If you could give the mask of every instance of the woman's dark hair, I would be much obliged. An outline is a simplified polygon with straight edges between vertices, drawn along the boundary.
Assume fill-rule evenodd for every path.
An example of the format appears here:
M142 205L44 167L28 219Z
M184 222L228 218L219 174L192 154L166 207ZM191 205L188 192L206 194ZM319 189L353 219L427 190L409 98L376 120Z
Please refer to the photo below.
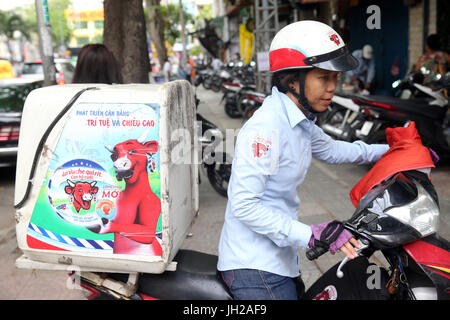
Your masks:
M306 73L312 70L311 68L305 68L303 69L291 69L275 72L272 76L272 88L273 86L277 87L278 91L284 93L288 92L289 90L289 83L293 81L298 81L299 79L300 73Z
M80 49L72 83L92 83L119 84L123 83L120 67L112 52L108 50L106 46L102 44L89 44Z

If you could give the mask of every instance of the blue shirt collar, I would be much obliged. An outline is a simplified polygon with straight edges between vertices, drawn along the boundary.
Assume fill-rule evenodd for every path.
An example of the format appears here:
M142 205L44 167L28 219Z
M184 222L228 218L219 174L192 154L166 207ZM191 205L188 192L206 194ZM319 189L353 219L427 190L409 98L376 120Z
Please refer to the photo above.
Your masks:
M277 97L280 101L286 112L291 128L295 127L298 124L302 121L307 119L305 115L303 113L297 106L286 94L279 92L275 85L272 89L272 96Z

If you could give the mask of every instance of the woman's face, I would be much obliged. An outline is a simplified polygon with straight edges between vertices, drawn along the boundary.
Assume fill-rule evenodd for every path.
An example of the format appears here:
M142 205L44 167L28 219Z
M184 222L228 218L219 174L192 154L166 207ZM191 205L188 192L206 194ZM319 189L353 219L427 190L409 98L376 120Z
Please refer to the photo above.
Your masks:
M315 68L307 73L306 77L305 88L305 95L311 107L317 112L321 112L325 111L330 103L335 91L337 86L338 76L339 72L331 71ZM300 89L299 82L294 82L295 90L299 93Z

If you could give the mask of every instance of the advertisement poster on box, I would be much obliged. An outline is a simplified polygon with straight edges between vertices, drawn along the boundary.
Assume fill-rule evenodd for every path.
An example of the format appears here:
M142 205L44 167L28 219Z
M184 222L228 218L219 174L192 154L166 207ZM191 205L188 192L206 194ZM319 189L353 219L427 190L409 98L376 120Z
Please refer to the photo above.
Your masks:
M159 104L115 104L79 103L72 108L54 151L27 230L27 243L30 248L63 251L125 254L151 256L162 256L159 145Z

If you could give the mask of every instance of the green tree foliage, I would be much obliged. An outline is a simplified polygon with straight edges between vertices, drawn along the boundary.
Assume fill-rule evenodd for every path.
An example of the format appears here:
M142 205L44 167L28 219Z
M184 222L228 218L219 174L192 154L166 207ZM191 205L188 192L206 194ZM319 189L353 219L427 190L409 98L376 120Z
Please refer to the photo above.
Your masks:
M63 35L63 41L68 44L73 32L64 14L64 10L68 8L71 3L71 0L49 0L48 3L51 27L52 27L52 37L54 45L57 46L61 44L61 32ZM38 31L37 25L35 4L24 6L23 11L23 19L26 24L28 31L30 35L34 33L37 35Z
M197 56L203 53L203 49L199 46L195 46L191 48L189 52L189 55L193 56Z
M20 31L21 35L27 39L31 38L30 37L29 28L26 24L22 17L12 12L0 12L0 34L4 35L10 40L14 40L15 38L16 31Z
M69 26L67 19L65 18L64 11L68 8L71 3L71 0L49 0L48 3L49 9L50 21L52 28L52 36L53 42L56 46L61 44L61 33L64 43L68 43L72 35L72 30Z
M22 17L12 12L4 12L0 11L0 35L6 36L6 45L11 57L13 57L13 53L10 44L10 40L21 40L25 39L29 40L30 38L29 27L22 18Z
M199 14L197 18L199 20L201 19L206 20L210 20L213 18L212 9L212 4L206 4L200 7L199 8Z
M161 12L164 17L165 25L164 29L165 39L172 45L181 37L180 28L180 14L179 5L174 4L170 4L166 6L161 6ZM188 14L183 8L184 19L186 24L194 22L192 15Z

